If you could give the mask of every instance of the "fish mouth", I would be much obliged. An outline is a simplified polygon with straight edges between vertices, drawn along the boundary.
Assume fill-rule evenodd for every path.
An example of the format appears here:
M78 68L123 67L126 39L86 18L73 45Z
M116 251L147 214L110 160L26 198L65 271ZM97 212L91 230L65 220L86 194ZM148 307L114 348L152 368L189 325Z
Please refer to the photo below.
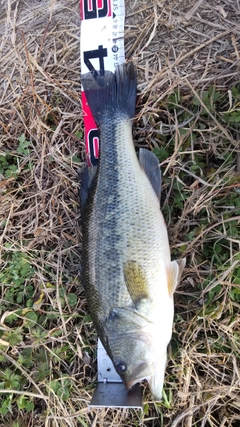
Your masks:
M130 389L136 384L146 379L149 383L149 381L151 377L151 368L149 364L145 362L144 362L139 365L136 368L131 376L128 377L130 378L125 379L125 383L126 387L128 390Z
M149 383L150 378L148 375L148 377L146 376L142 376L144 377L140 377L136 379L126 382L126 386L127 390L133 389L132 388L135 384L139 383L144 380L147 380Z

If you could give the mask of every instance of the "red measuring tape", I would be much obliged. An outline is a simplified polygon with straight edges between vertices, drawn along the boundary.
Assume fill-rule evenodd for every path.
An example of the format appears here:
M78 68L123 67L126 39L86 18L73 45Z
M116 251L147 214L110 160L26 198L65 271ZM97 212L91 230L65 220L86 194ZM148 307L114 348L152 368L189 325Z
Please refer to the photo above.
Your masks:
M81 22L81 75L89 72L104 74L105 70L114 72L116 66L125 61L124 46L124 29L125 9L124 0L80 0ZM86 153L87 157L88 165L96 165L99 151L99 139L98 130L86 100L85 92L82 90L82 107L84 116L85 136Z

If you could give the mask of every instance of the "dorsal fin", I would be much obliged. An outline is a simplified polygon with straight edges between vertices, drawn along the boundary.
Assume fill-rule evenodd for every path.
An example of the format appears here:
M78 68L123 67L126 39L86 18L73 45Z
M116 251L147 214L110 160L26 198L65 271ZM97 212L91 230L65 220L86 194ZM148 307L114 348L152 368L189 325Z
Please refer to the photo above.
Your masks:
M154 153L146 149L140 148L139 153L139 162L141 166L146 174L159 200L160 200L161 190L161 172L158 159Z
M95 175L96 177L97 166L94 166L88 167L87 164L78 172L78 176L80 183L79 196L80 200L80 204L81 216L83 217L85 210L88 196L90 188L91 188Z

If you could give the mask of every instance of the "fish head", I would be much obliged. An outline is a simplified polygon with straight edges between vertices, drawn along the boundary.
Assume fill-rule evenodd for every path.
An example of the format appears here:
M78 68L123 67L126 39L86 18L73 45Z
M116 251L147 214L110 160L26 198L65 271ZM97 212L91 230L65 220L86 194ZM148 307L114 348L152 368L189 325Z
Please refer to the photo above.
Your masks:
M154 361L153 355L151 352L151 348L150 337L144 333L139 332L133 334L129 333L118 335L116 335L109 340L109 344L111 349L111 357L116 371L119 375L124 383L127 389L131 389L133 385L152 376L152 369Z
M127 389L131 389L135 384L140 382L145 379L148 381L151 392L155 400L162 400L162 393L167 357L167 345L163 347L160 355L158 350L156 355L156 349L154 343L151 342L150 336L144 333L139 333L134 335L128 334L116 337L115 342L111 341L111 346L112 358L115 369L121 378Z
M167 357L167 346L171 336L171 329L168 323L173 323L168 321L160 336L159 328L155 326L145 318L128 309L117 308L113 310L109 319L105 330L108 332L108 342L107 347L116 371L121 378L127 389L131 389L135 384L145 379L148 381L151 392L155 400L161 400Z

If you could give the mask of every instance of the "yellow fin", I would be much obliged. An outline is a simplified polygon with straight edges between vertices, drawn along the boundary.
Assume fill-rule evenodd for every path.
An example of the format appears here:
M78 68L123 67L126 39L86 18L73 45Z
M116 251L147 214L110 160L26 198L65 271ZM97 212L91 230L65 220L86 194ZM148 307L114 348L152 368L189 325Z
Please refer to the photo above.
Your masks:
M168 286L169 296L172 297L180 281L182 273L186 263L186 258L182 258L184 259L180 259L172 261L167 268L167 278Z
M129 293L134 304L138 303L141 299L147 299L149 298L149 294L146 276L145 275L141 266L138 262L134 261L127 261L124 265L124 276L126 285Z

